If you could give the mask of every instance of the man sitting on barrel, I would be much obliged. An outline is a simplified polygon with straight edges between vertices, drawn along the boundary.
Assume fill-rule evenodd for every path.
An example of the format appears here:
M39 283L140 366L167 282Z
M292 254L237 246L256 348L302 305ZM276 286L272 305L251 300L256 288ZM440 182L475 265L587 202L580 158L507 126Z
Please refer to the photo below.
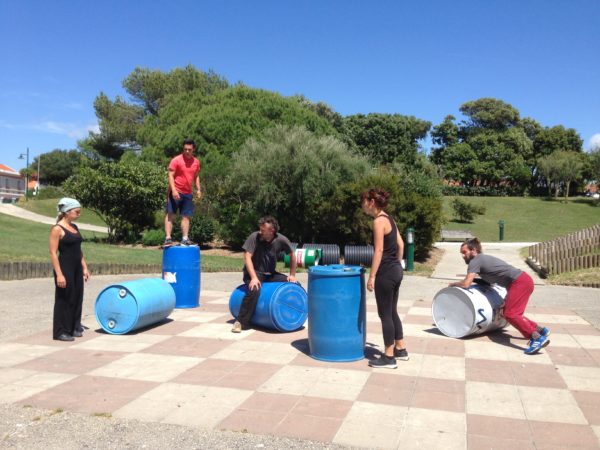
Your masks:
M260 294L261 284L265 282L296 282L296 270L297 264L295 254L288 238L278 233L279 227L277 220L270 216L265 216L258 221L259 231L253 232L247 239L243 246L245 263L243 271L243 280L247 287L247 292L242 302L237 319L233 325L232 332L237 333L249 328L251 319L257 305ZM282 251L290 256L290 276L285 275L276 271L277 255Z

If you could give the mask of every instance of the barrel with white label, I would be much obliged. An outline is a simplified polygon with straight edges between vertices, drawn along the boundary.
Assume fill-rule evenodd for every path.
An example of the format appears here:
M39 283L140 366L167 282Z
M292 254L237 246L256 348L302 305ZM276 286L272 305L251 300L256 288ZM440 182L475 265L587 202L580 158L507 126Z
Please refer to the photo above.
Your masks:
M440 332L449 337L460 338L471 335L484 333L505 327L508 323L501 313L504 303L504 299L506 295L506 289L497 285L487 286L473 284L467 289L456 287L447 287L438 292L433 299L432 308L433 320Z
M322 258L322 249L296 249L294 253L296 254L297 267L310 267L319 265L319 262ZM284 255L284 261L285 267L290 267L290 255Z

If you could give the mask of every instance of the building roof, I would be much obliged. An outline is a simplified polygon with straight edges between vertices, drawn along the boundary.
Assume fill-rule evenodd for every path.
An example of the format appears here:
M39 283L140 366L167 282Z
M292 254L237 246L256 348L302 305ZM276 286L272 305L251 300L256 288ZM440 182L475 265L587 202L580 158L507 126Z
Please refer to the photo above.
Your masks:
M0 173L4 175L14 176L19 177L21 177L20 173L17 171L5 165L0 163Z

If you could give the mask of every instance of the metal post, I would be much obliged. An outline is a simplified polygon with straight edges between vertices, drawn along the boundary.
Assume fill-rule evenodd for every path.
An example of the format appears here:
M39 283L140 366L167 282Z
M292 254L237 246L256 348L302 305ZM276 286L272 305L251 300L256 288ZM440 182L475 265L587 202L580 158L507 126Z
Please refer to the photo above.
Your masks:
M25 200L28 201L28 189L29 177L28 173L29 165L29 149L27 146L26 154L21 153L19 156L19 159L23 159L23 157L26 157L26 177L25 196Z
M414 271L414 230L411 226L407 229L406 238L407 247L406 250L406 271L410 272Z
M504 230L505 222L504 220L500 220L498 223L499 227L499 241L503 241L504 239Z

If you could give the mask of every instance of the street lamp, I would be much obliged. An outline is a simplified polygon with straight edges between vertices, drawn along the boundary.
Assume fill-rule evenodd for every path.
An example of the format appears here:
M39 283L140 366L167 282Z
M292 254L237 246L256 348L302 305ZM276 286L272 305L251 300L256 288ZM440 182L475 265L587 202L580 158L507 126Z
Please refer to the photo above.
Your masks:
M25 196L25 200L28 201L28 186L29 178L28 174L29 162L29 149L27 146L26 154L22 153L19 155L19 159L23 159L26 158L26 177Z

